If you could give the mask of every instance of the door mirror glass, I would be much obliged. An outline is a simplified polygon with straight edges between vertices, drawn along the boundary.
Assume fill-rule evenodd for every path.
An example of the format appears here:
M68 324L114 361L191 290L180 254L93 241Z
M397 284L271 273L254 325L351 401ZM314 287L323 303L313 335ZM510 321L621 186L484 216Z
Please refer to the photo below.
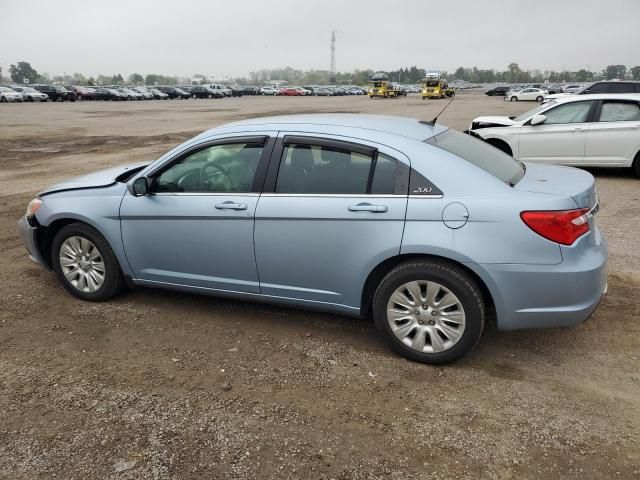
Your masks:
M146 177L140 177L135 180L132 184L132 190L133 195L138 196L143 196L148 194L148 182Z
M533 126L537 125L542 124L546 121L547 117L545 116L547 115L537 114L532 117L530 124Z

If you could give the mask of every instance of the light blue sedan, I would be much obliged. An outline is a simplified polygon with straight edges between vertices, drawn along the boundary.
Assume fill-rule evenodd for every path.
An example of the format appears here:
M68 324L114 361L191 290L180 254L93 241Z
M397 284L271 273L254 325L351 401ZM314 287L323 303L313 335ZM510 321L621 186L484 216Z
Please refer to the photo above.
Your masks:
M406 118L380 116L327 114L273 117L241 121L212 129L182 144L152 163L107 169L50 187L33 199L18 226L30 257L55 272L65 289L82 300L107 301L128 284L270 302L355 316L371 316L390 346L407 358L426 363L446 363L460 358L474 347L488 321L506 330L577 325L589 317L606 291L607 246L593 219L598 207L593 177L589 173L568 167L521 163L484 142L439 125Z

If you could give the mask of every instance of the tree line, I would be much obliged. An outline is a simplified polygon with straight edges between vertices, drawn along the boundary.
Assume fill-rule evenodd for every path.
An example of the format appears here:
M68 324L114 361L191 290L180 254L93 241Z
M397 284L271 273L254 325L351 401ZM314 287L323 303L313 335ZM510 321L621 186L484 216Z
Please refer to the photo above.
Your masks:
M626 79L640 80L640 66L610 65L598 73L582 69L576 71L524 70L516 63L510 63L505 71L500 71L493 69L480 69L476 67L459 67L453 73L441 72L442 76L451 80L462 80L473 83L540 83L547 81L552 83L567 82L585 82L604 79ZM88 76L78 73L50 76L45 73L40 73L28 62L24 61L10 66L9 71L12 83L23 83L25 79L30 83L49 83L91 85L137 85L205 83L215 83L216 80L201 74L195 74L190 78L152 74L133 73L126 78L120 74ZM290 84L307 85L337 84L348 85L364 85L376 71L371 69L337 73L334 80L328 70L305 70L286 67L250 72L249 76L225 79L225 83L231 83L245 85L258 85L275 80L284 80ZM425 69L412 66L386 72L391 81L408 84L418 83L427 75Z

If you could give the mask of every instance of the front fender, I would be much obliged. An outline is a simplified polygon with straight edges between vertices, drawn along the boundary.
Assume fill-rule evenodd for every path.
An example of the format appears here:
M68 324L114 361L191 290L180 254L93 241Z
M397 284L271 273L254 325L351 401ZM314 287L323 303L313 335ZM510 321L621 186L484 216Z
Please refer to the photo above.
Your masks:
M36 218L39 224L46 228L61 220L72 220L85 223L94 228L105 237L119 261L121 269L125 275L132 276L131 270L125 256L121 234L119 211L121 200L127 188L124 184L119 183L106 187L100 188L64 191L42 196L43 204L36 214Z

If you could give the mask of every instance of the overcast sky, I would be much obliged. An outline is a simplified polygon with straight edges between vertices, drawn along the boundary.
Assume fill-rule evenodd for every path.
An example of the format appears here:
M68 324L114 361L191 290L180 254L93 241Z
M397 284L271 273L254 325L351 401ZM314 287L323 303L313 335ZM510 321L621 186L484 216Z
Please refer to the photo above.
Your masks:
M87 75L104 74L156 73L185 76L199 73L222 79L226 76L241 76L260 69L289 66L301 69L329 69L331 30L337 30L336 61L338 71L369 68L382 70L414 65L422 68L452 71L459 65L503 69L513 60L526 69L600 69L609 64L640 65L640 0L439 0L377 0L361 1L339 0L224 0L85 0L68 2L57 0L0 0L0 65L7 76L10 63L27 60L39 71L54 74L80 72Z

